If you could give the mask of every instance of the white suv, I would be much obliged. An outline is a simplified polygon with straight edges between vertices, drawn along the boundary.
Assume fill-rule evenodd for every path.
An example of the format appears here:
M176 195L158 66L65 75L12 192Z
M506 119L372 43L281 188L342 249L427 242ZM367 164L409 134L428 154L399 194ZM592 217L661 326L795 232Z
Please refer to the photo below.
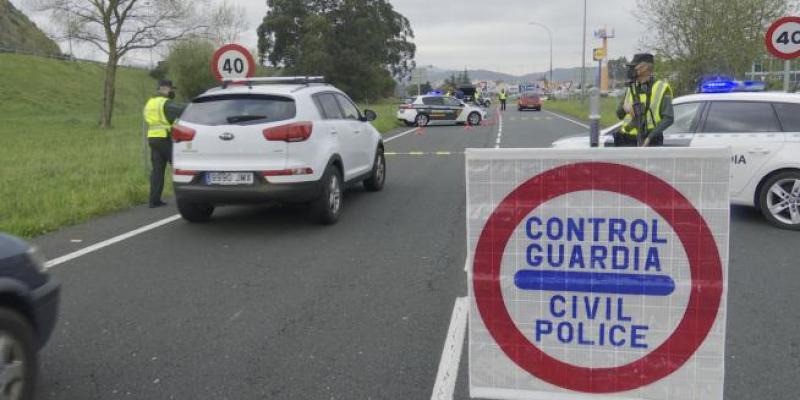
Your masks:
M386 171L383 143L379 132L369 123L378 116L370 110L361 113L347 95L317 78L255 78L209 90L191 102L172 129L173 149L173 179L178 209L186 220L194 222L208 221L216 205L266 202L270 201L310 203L321 223L334 224L340 216L343 190L346 184L362 181L367 190L376 191L383 189Z
M715 147L730 147L732 152L731 185L731 203L752 206L760 209L765 217L773 224L782 228L800 230L800 95L770 92L750 93L739 93L697 94L679 97L673 100L675 123L664 133L664 146ZM589 139L585 136L565 138L552 143L555 148L589 148ZM618 124L602 132L600 143L601 147L613 147L613 134L620 128Z

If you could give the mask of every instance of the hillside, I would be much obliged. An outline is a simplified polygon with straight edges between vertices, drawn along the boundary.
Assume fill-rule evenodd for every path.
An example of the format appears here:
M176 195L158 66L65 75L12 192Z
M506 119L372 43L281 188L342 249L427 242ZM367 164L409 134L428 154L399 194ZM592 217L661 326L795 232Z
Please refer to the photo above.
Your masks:
M493 71L483 70L468 70L469 77L474 80L483 80L502 81L512 83L532 82L540 79L549 73L546 71L533 73L519 76ZM453 74L457 75L461 74L464 70L451 70L441 69L431 66L426 66L428 71L427 76L427 80L435 84L442 82ZM553 79L556 81L568 81L572 80L576 81L580 81L580 67L574 68L555 68L553 72ZM591 67L587 66L586 73L587 81L597 74L597 70L596 66Z
M57 55L61 54L60 48L54 41L49 38L31 21L8 0L0 0L0 48L22 50L40 54L46 54Z
M61 61L38 57L9 54L0 54L4 72L0 74L0 82L4 95L0 97L0 112L3 116L0 132L3 144L0 148L0 165L4 190L0 191L0 230L30 237L104 213L145 202L148 189L144 168L141 108L144 102L154 91L156 84L145 70L120 68L117 81L117 98L113 130L102 130L97 127L102 95L103 67L93 63Z

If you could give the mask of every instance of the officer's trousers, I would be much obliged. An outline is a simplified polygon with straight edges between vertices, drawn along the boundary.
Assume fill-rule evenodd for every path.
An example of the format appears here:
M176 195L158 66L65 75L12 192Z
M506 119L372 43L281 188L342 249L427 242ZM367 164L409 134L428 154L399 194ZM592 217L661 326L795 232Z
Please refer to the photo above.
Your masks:
M172 164L172 143L170 138L149 138L148 141L151 152L151 158L152 168L150 178L150 194L149 199L150 205L158 204L161 200L164 184L165 171L168 163Z

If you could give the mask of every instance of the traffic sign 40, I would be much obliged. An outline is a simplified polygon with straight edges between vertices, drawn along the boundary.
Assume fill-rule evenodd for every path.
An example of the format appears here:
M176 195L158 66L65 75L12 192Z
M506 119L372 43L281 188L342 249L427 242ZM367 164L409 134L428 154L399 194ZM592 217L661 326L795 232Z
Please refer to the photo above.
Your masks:
M216 50L212 58L211 63L212 72L213 72L218 81L233 80L248 78L253 76L256 68L254 59L251 53L245 47L235 44L228 44Z
M777 57L785 59L792 59L800 56L800 17L784 17L773 23L767 32L765 39L767 47L771 54Z

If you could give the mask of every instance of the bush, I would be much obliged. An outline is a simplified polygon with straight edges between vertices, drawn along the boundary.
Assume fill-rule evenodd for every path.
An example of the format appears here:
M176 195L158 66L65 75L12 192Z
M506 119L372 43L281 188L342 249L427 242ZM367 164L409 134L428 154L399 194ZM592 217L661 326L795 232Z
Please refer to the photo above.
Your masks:
M168 77L172 78L178 88L178 94L185 99L191 99L217 84L209 65L214 51L214 45L209 41L202 39L191 39L177 43L173 46L167 58L167 65Z

